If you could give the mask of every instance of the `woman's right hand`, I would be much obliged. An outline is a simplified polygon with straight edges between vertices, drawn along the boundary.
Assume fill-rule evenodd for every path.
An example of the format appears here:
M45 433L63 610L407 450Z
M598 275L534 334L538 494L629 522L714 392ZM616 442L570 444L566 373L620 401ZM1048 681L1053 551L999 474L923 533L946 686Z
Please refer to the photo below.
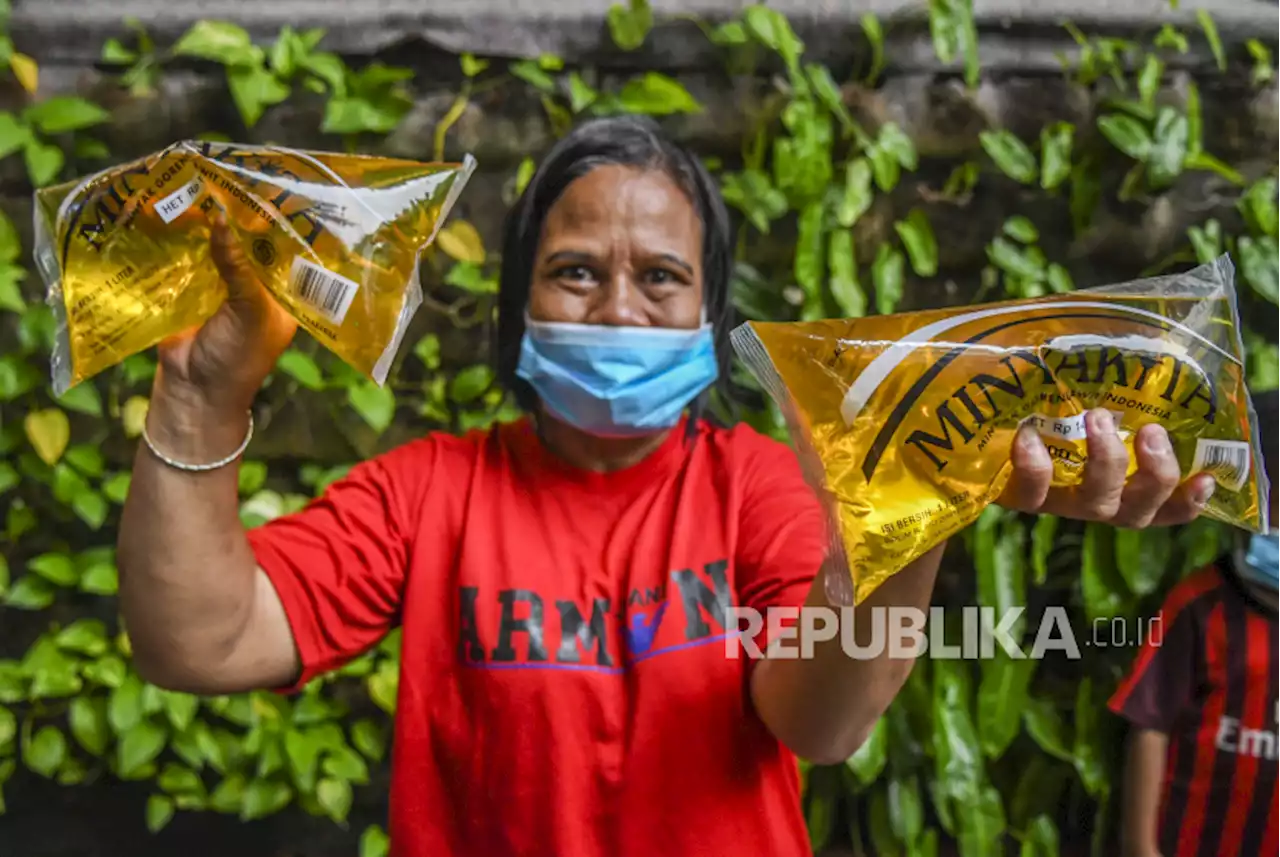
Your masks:
M211 257L227 287L227 301L202 325L171 337L159 344L157 374L152 396L147 431L176 455L205 457L228 452L243 438L246 427L245 414L261 386L296 333L297 321L271 296L220 213L214 213L211 227Z
M228 290L226 302L201 326L168 339L159 346L159 359L166 383L183 386L215 408L246 409L292 339L298 324L269 293L221 215L216 214L212 223L211 238L211 256Z

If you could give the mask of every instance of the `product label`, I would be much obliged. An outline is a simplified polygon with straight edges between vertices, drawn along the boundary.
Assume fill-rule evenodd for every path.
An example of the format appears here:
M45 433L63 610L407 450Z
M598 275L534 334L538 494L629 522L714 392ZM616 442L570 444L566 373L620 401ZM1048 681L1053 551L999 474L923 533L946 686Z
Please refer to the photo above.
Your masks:
M154 208L156 212L166 224L170 223L191 207L204 191L204 181L198 175L182 187L156 202Z
M344 319L359 288L359 284L298 256L294 261L290 278L290 289L292 293L314 309L320 312L333 324L340 325Z

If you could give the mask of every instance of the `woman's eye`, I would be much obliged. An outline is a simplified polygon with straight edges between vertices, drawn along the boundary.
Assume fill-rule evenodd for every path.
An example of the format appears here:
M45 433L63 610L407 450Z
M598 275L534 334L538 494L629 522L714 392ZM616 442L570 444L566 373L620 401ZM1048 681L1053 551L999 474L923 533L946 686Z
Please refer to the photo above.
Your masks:
M584 281L592 279L593 276L591 271L585 267L581 266L571 266L562 269L556 273L558 279L570 281Z
M654 269L649 274L649 281L656 284L668 284L676 282L677 278L670 271L663 269Z

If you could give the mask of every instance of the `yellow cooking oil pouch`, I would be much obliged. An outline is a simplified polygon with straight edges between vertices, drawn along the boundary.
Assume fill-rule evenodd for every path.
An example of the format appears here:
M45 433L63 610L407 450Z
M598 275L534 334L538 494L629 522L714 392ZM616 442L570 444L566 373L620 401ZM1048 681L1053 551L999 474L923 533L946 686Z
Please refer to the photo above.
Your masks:
M904 566L974 522L985 506L1000 496L1011 475L1011 444L1024 423L1035 426L1054 460L1054 486L1071 486L1080 481L1086 457L1085 411L1099 407L1111 412L1130 454L1130 476L1136 469L1133 443L1138 430L1150 422L1166 428L1185 478L1210 472L1218 483L1205 515L1256 532L1267 533L1269 486L1244 372L1244 358L1231 261L1225 256L1187 272L1031 299L862 318L796 322L747 322L731 332L733 347L785 415L803 466L827 500L834 542L842 546L847 567L828 573L827 594L835 602L858 603Z
M219 211L272 295L323 345L374 382L383 383L407 326L423 300L417 269L420 254L436 234L475 169L471 156L458 163L426 163L376 156L295 150L281 147L184 140L151 155L84 178L35 191L35 260L58 324L50 374L56 395L174 334L204 322L222 304L227 292L210 256L210 225Z

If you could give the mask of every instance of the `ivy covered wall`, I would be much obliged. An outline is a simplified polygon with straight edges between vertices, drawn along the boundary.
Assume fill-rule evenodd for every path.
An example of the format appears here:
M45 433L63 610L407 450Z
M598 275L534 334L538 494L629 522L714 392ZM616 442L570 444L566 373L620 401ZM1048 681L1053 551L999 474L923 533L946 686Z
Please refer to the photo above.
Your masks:
M243 519L250 526L300 506L352 463L430 429L458 431L514 416L487 367L500 220L543 150L578 117L631 111L656 115L709 162L741 222L735 303L744 317L782 319L873 313L1049 293L1183 268L1226 251L1236 260L1254 387L1277 386L1276 5L1266 3L1184 4L1156 15L1086 5L1072 23L1055 8L944 0L805 11L795 2L719 15L715 3L690 15L635 1L596 11L538 3L506 14L479 0L430 20L360 13L316 21L295 3L252 4L146 3L147 27L121 19L121 6L93 3L76 13L51 0L14 9L0 52L0 210L0 536L0 844L15 855L378 855L385 849L386 745L396 692L396 637L294 700L261 693L206 701L145 686L132 671L116 618L112 541L155 363L143 354L55 401L47 391L51 319L30 266L30 190L195 137L386 153L425 159L473 153L481 165L422 270L427 297L387 388L372 387L301 335L257 402L258 433L242 471ZM806 809L815 846L886 854L1001 854L1110 853L1120 733L1101 705L1133 650L1121 647L1067 662L923 662L867 746L846 765L807 770ZM1140 534L992 512L952 547L937 599L940 604L1027 605L1029 628L1047 604L1069 605L1077 625L1150 611L1177 577L1214 555L1222 533L1212 524ZM782 438L780 418L742 374L746 420Z

